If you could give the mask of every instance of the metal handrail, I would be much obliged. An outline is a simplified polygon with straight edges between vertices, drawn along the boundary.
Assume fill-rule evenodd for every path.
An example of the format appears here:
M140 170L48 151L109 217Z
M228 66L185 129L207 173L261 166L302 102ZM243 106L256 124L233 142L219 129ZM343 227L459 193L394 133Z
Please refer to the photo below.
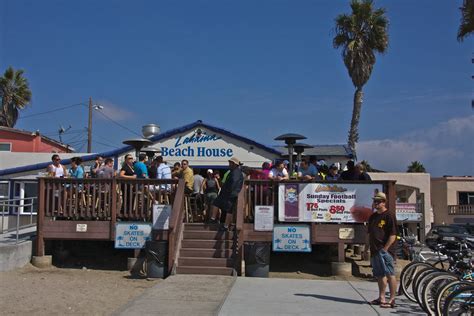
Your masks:
M16 243L20 242L19 241L19 232L21 229L36 226L36 221L33 222L33 215L36 215L36 211L32 210L38 197L30 197L26 198L18 198L3 200L0 201L0 206L2 218L1 222L0 233L2 234L7 233L12 231L16 231ZM10 214L8 213L16 213L16 224L14 228L4 229L5 216ZM20 215L25 215L25 212L20 212L19 208L27 208L30 207L29 217L30 219L28 224L20 225ZM9 211L13 208L13 212Z

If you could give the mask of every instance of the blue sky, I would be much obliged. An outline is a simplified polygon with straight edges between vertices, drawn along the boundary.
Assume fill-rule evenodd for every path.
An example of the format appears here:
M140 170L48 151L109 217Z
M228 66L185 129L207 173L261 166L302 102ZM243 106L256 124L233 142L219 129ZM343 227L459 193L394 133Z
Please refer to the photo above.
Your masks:
M156 123L166 130L193 122L199 119L268 145L276 144L273 138L289 131L308 136L308 143L319 144L345 143L350 121L354 88L341 59L340 52L332 47L334 20L338 13L349 13L349 1L290 1L278 0L244 1L48 1L0 0L0 73L8 66L24 69L33 93L33 102L20 116L17 128L39 131L56 139L59 125L72 127L62 138L85 152L87 113L85 106L79 105L45 115L35 114L87 101L91 96L96 104L104 105L104 113L129 129L139 134L143 124ZM411 161L420 160L433 175L474 175L474 113L471 106L474 67L471 63L473 36L460 44L456 39L461 0L427 1L400 0L396 1L376 1L376 5L385 7L390 21L390 44L386 55L379 56L370 80L366 86L360 126L359 159L366 159L375 167L390 171L404 171ZM122 140L136 136L97 113L93 113L93 152L121 147Z

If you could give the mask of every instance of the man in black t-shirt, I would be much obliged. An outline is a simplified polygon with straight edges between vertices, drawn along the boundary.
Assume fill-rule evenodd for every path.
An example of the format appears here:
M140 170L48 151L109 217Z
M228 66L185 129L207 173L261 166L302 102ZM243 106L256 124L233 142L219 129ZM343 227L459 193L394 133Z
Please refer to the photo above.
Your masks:
M376 210L369 219L368 229L369 233L369 240L371 256L371 263L374 275L377 279L379 291L379 297L371 302L371 304L378 305L382 308L395 308L396 282L394 264L395 255L393 249L396 239L397 229L395 216L388 212L386 201L387 203L386 195L382 192L377 192L373 198L373 206ZM387 285L387 279L390 291L390 297L388 302L386 301L385 292Z

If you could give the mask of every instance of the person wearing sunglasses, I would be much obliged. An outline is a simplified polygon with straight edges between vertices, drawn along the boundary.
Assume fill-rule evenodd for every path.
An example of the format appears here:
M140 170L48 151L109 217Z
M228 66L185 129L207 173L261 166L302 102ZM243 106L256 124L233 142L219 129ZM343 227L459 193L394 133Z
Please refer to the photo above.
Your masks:
M397 234L397 229L395 216L387 210L387 201L385 193L381 192L376 192L373 198L373 206L376 211L370 216L368 226L370 251L371 253L371 263L373 271L373 275L377 280L379 292L379 297L370 302L373 305L380 305L381 308L395 308L395 298L397 291L397 282L395 276L394 260L395 256L394 248ZM390 297L388 301L386 300L385 291L388 283L390 291Z
M119 176L122 178L126 178L133 179L137 178L137 175L135 173L133 161L133 156L129 154L128 153L125 157L125 160L120 171Z
M54 154L51 159L52 163L47 167L47 171L50 176L52 177L59 178L63 178L67 176L67 170L65 166L60 163L61 160L58 154Z

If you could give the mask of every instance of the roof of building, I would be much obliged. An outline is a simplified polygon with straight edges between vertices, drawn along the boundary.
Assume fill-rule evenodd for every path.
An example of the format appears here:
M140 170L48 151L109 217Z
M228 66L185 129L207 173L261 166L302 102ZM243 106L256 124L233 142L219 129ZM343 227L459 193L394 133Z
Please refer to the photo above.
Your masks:
M310 145L314 148L306 148L303 153L303 155L308 156L342 156L350 158L353 158L353 153L349 147L345 145ZM275 146L274 148L278 150L281 154L288 155L288 148L281 146Z
M74 148L68 145L51 138L43 135L38 131L33 132L24 130L21 130L13 128L2 126L0 126L0 132L5 131L20 134L29 136L33 137L37 136L41 136L41 138L56 145L56 146L63 147L65 151L66 150L71 151L75 151Z
M213 126L199 120L189 124L185 125L181 127L175 128L150 138L153 143L170 137L176 134L182 133L197 127L203 127L209 130L234 138L252 145L256 147L277 155L282 154L278 150L261 144L245 137L233 133L225 129ZM0 176L5 176L11 174L36 170L46 169L51 162L41 163L0 170ZM133 146L125 146L123 147L109 151L81 156L84 162L94 160L96 156L100 155L104 157L114 157L134 150ZM70 159L61 160L63 164L70 164Z

